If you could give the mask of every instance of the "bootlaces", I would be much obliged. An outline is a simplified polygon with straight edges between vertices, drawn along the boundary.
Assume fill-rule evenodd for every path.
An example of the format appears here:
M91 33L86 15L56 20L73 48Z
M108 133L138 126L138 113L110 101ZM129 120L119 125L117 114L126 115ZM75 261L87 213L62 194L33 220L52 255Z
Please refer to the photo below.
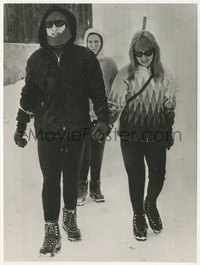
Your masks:
M64 222L68 223L67 224L67 229L73 231L77 231L79 230L77 226L76 219L76 212L74 211L69 211L69 220L67 217L67 213L65 210L64 215Z
M43 246L44 249L48 249L50 250L54 248L57 243L58 238L59 234L58 230L58 226L53 223L47 223L45 226L45 238Z

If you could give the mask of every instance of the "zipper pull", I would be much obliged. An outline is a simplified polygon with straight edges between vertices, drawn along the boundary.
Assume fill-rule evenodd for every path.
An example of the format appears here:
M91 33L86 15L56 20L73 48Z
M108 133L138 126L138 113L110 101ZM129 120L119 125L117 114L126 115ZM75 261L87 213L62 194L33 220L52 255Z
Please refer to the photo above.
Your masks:
M60 56L57 57L58 61L58 67L60 67Z

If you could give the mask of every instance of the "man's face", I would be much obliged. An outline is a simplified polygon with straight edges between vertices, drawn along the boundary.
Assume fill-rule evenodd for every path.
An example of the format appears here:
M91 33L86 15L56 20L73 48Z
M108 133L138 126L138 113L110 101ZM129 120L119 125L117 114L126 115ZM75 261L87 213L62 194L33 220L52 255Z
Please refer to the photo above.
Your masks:
M100 37L96 34L90 34L87 40L87 45L90 50L94 52L95 55L97 55L101 47L101 41Z
M46 31L48 36L52 37L56 37L63 33L64 30L68 27L67 22L63 14L60 13L56 11L54 12L52 12L47 18L45 24L46 22Z

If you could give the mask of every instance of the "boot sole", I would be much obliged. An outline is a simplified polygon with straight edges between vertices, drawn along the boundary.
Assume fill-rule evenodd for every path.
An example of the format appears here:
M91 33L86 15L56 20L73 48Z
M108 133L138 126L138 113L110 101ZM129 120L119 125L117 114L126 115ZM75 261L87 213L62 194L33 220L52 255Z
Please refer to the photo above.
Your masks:
M91 193L90 194L91 199L92 198L94 202L98 203L105 202L105 199L97 199L94 197L96 196Z
M81 206L85 205L86 201L82 202L77 202L77 206Z
M146 212L145 213L146 215L148 220L149 226L153 231L155 234L158 234L162 232L163 228L160 230L155 230L152 226L149 220L149 218Z
M61 243L60 245L56 247L54 251L50 253L40 253L40 257L43 258L51 258L55 256L55 254L57 254L61 249Z
M161 233L163 229L159 230L154 230L156 229L151 228L155 234L157 234Z
M68 240L71 242L76 242L81 241L81 237L77 239L78 238L72 238L67 235ZM67 233L67 232L64 226L62 226L65 232Z
M146 241L147 239L147 237L139 237L135 236L135 239L138 241Z
M68 240L71 242L77 242L81 241L81 238L77 239L72 238L68 237Z

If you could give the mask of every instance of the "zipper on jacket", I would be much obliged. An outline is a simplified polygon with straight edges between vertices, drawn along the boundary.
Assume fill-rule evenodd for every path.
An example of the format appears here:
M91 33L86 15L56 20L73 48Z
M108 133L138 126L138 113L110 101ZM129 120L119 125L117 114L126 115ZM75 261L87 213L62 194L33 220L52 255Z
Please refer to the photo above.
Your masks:
M58 61L58 69L60 66L60 61L62 53L63 55L63 51L59 54L61 55L56 55L58 54L54 51L52 52L55 54Z

